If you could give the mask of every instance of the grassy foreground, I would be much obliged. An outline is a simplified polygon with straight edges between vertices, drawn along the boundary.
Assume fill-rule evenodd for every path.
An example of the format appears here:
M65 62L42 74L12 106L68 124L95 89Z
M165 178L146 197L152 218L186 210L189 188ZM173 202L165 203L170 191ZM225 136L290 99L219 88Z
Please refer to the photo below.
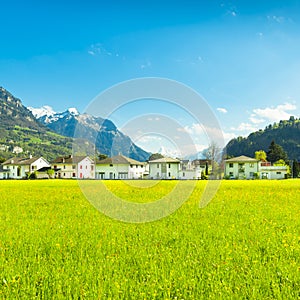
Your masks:
M270 181L223 181L214 199L204 208L199 209L199 197L206 183L200 180L189 200L171 216L152 223L136 224L123 223L109 218L96 210L83 196L76 181L0 181L0 299L300 299L300 180ZM138 189L117 181L107 181L107 186L121 196L125 195L133 201L170 191L176 183L164 181L149 189Z

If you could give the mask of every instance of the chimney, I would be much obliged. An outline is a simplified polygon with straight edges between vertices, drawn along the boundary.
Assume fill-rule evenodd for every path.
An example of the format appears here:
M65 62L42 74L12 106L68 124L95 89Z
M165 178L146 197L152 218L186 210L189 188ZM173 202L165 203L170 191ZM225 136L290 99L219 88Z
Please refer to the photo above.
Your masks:
M32 155L30 153L29 158L30 159L32 159Z

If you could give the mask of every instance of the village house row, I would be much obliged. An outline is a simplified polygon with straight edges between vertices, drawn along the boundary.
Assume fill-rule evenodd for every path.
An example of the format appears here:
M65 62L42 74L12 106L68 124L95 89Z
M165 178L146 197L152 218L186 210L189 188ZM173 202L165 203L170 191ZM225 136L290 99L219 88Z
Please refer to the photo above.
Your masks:
M187 179L191 180L204 178L204 174L211 171L212 167L210 161L197 159L193 161L170 158L162 158L146 162L140 162L122 155L119 155L101 160L94 160L87 156L74 156L70 155L65 157L58 157L50 164L47 160L42 157L32 157L26 158L14 157L7 160L0 165L0 179L21 179L28 178L31 174L35 174L37 178L50 178L48 177L63 179L109 179L111 180L118 179ZM269 163L260 161L246 156L240 156L238 157L225 160L224 169L224 177L230 179L283 179L287 177L288 170L286 166L273 166Z

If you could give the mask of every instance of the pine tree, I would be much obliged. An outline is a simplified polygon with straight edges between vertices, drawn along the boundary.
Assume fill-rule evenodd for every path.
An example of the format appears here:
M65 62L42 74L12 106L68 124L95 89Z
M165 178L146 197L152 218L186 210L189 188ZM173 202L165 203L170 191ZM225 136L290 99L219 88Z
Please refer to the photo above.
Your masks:
M297 160L293 160L292 169L293 178L298 178L300 171L299 162L298 164Z
M282 159L283 160L287 163L288 162L288 158L286 153L280 145L276 144L274 140L270 143L269 150L267 153L267 160L273 163L277 161Z

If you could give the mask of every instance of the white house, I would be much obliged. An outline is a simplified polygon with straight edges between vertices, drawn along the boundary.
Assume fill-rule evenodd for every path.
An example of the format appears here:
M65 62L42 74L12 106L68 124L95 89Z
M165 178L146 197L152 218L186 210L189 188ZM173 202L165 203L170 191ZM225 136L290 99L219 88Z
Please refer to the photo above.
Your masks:
M74 179L95 179L95 166L93 160L87 156L74 156L70 155L65 157L58 157L52 162L52 166L55 171L55 178Z
M288 166L272 166L270 162L262 162L259 160L245 156L237 157L225 160L225 170L224 175L230 178L243 179L251 179L255 178L266 179L282 179L286 178L288 170Z
M259 169L259 160L245 156L240 156L238 157L237 157L225 160L225 176L229 176L229 178L244 179L252 179L255 177L255 173L257 173L258 175Z
M19 179L28 177L30 174L41 169L46 167L50 167L50 165L48 161L42 157L32 157L26 158L14 157L9 159L2 163L2 178L8 178Z
M201 179L202 172L205 172L205 167L203 168L199 165L194 163L194 161L186 160L182 160L180 164L179 173L179 179L186 180Z
M267 162L260 162L260 174L259 174L261 179L282 179L287 178L288 168L287 166L272 166L271 163Z
M180 160L167 157L149 161L149 178L152 179L179 179L180 177Z
M141 179L147 174L146 169L146 163L135 160L122 155L118 155L116 156L96 161L96 169L95 173L96 179Z

